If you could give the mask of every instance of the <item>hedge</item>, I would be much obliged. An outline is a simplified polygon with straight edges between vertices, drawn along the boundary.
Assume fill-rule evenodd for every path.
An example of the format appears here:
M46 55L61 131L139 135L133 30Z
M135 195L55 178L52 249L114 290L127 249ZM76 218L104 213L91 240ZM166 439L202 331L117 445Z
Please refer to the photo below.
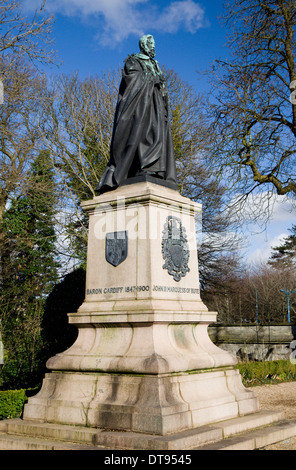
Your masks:
M20 390L16 390L0 391L0 420L11 418L16 418L21 416L24 404L27 400L26 389L22 389Z
M269 383L275 383L292 381L296 380L296 365L292 364L290 360L280 360L276 361L248 362L241 362L235 367L238 368L242 376L242 380L245 386L261 385Z

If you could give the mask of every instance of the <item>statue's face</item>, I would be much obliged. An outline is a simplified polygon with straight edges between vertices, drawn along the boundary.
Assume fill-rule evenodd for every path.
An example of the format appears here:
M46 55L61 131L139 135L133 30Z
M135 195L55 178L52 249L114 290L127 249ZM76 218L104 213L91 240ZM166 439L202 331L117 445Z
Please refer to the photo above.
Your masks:
M154 58L155 56L155 42L153 37L149 37L147 40L145 50L146 53L149 57Z

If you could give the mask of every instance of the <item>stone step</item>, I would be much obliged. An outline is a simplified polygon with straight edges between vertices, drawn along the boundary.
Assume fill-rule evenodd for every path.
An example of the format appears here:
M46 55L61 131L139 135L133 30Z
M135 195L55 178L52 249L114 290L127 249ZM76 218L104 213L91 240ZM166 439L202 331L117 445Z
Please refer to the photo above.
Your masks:
M52 440L48 440L44 438L34 438L18 435L9 435L0 433L0 450L102 450L98 447L90 445L86 445L63 441Z
M13 419L0 421L0 450L7 450L137 450L232 450L257 449L286 439L296 435L296 420L290 421L284 421L282 412L276 411L262 411L249 415L223 421L210 425L165 436L150 435L130 432L111 431L85 427L28 421L20 419Z
M83 444L92 445L95 440L95 437L98 432L97 429L77 426L54 424L56 423L49 423L29 421L18 419L10 419L8 420L0 421L0 429L1 437L4 433L10 435L16 435L35 438L52 439L60 441L65 441Z
M231 419L189 430L164 436L159 436L128 432L111 431L101 432L96 435L96 443L106 448L121 449L150 450L181 450L194 449L214 442L218 442L230 436L257 428L269 425L283 419L283 413L278 411L263 411L241 417Z
M235 437L223 439L222 441L217 442L203 446L199 446L197 450L248 450L264 449L266 446L283 441L296 435L296 419L291 421L284 421L253 431L247 432Z
M92 445L98 430L84 427L61 425L50 423L35 422L25 421L21 419L10 419L8 420L0 421L0 450L100 450L101 446Z

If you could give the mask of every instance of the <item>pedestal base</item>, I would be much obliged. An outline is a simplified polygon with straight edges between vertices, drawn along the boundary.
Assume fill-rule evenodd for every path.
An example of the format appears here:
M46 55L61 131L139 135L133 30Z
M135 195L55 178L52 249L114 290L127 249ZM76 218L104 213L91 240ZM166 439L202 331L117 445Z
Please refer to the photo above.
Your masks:
M239 372L234 369L236 358L213 344L208 335L207 326L216 320L216 314L209 311L200 299L196 234L196 216L201 210L200 205L179 195L176 191L146 182L120 188L82 204L90 217L85 301L76 313L69 313L69 322L79 328L78 339L72 347L50 359L46 366L54 372L46 375L41 392L28 400L24 412L24 419L140 433L164 436L223 420L237 417L258 411L258 404L254 394L243 387Z
M156 376L118 375L90 373L52 373L46 375L42 389L35 397L31 397L25 407L23 419L93 427L104 429L122 430L160 435L164 435L189 429L254 412L258 408L257 400L252 392L247 390L242 386L238 370L224 369L211 371L201 371L197 373Z

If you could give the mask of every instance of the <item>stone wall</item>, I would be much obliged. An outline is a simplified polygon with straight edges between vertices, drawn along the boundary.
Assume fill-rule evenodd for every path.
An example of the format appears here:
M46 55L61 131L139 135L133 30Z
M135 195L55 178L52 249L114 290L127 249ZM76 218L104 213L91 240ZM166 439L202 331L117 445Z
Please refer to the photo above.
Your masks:
M292 351L290 346L292 341L296 339L296 326L262 326L258 325L238 326L231 326L211 325L209 328L209 335L211 339L217 346L234 354L240 360L266 361L270 360L289 359Z

